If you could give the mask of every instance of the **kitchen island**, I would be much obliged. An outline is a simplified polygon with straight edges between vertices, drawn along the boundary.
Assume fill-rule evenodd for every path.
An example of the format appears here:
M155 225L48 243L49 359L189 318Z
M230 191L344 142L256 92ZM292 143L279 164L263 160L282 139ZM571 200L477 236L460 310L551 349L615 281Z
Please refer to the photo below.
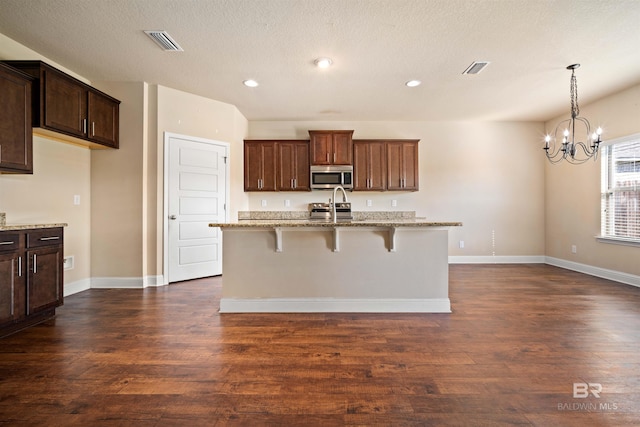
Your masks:
M288 220L243 220L233 223L211 223L210 227L220 227L223 232L223 293L220 304L220 312L451 312L448 294L448 228L463 225L458 222L435 222L415 219L345 221L336 223L300 219Z

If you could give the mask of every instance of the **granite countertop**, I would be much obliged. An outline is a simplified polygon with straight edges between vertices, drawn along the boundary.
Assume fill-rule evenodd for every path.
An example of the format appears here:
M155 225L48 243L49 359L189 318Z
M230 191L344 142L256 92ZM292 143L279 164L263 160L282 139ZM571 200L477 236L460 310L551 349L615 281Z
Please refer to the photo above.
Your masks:
M395 227L443 227L462 226L461 222L428 221L420 218L415 218L411 219L400 219L346 220L342 220L335 223L331 221L318 220L282 219L246 220L240 220L236 222L224 223L210 223L209 227L234 228L266 228L289 227L322 227L326 228L343 227L386 227L390 228Z
M338 220L335 224L333 221L309 219L309 211L241 211L238 215L238 221L226 223L210 223L209 227L236 228L270 228L293 227L321 227L325 228L346 227L384 227L388 228L405 227L443 227L462 226L462 222L448 221L428 221L424 218L416 217L415 211L373 211L363 212L353 211L353 220Z
M0 225L0 231L11 231L31 229L39 229L52 228L65 227L69 224L63 223L39 223L37 224L12 224Z
M23 224L6 224L6 214L1 212L0 213L0 231L10 231L32 229L37 229L52 228L65 227L68 225L65 223L45 223Z

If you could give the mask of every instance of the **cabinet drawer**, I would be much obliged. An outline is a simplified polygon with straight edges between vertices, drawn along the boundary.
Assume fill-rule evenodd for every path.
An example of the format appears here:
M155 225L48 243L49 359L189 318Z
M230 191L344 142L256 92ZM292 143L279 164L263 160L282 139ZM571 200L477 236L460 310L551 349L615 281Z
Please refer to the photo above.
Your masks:
M27 234L27 247L31 248L54 245L59 245L63 244L63 228L49 228L45 229L30 231Z
M20 236L19 233L0 233L0 252L9 251L16 251L19 247L19 240Z

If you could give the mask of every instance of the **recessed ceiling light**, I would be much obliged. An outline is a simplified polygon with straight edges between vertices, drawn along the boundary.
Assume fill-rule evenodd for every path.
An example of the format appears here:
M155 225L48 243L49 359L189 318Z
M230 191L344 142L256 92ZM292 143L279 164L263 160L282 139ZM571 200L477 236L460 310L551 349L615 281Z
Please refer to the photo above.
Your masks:
M410 80L405 83L405 85L408 87L416 87L420 85L421 83L421 81L419 80Z
M243 81L243 84L248 87L256 87L259 85L257 81L250 79Z
M323 57L321 58L317 58L314 62L315 65L320 68L327 68L331 66L333 62L332 61L330 58Z

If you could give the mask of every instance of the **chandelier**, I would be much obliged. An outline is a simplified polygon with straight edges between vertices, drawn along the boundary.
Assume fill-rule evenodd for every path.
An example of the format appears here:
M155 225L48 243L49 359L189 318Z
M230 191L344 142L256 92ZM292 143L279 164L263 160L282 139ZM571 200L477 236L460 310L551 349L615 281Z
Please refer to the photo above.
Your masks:
M566 159L571 164L581 164L592 158L597 159L599 146L601 142L602 129L599 126L596 131L592 133L589 121L585 118L579 116L580 111L578 104L577 83L575 75L575 70L580 67L580 64L572 64L566 68L572 72L570 83L571 118L560 122L556 128L553 137L550 135L546 135L544 149L547 157L550 162L554 164ZM561 144L559 141L559 132L563 133L562 134Z

